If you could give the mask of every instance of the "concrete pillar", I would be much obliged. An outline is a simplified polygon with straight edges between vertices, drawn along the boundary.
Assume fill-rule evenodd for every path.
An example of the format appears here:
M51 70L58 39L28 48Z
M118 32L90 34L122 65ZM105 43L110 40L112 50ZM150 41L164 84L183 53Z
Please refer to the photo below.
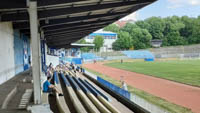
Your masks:
M30 1L29 8L30 25L31 39L32 55L32 73L33 77L34 93L34 103L36 104L40 104L41 102L41 90L40 83L41 85L40 78L40 58L39 54L40 50L39 51L40 47L39 49L40 45L39 44L40 39L39 39L40 37L38 35L38 26L37 9L37 2L35 1Z
M40 41L41 36L38 32L38 40L39 52L39 58L40 70L40 76L42 73L42 67L41 69L42 65L41 54L41 39Z

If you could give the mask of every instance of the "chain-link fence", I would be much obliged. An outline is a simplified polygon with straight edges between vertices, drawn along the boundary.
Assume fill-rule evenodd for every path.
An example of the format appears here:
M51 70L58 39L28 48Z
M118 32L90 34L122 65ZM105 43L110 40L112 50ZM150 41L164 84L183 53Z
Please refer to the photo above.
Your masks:
M200 58L200 44L195 44L197 45L181 46L165 47L159 48L155 48L147 49L150 51L154 54L155 58L192 58L190 59L195 58Z

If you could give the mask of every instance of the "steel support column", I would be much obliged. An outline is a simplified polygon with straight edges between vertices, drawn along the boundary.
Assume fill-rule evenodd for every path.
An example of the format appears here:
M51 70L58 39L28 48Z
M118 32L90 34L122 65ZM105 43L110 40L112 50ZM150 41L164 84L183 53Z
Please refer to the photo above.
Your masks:
M37 2L35 1L30 1L29 8L30 25L31 39L32 55L32 73L33 77L34 93L34 103L36 104L40 104L41 102L41 90L40 73L40 60L39 51L40 47L39 42L40 40L38 36L38 25L37 8Z

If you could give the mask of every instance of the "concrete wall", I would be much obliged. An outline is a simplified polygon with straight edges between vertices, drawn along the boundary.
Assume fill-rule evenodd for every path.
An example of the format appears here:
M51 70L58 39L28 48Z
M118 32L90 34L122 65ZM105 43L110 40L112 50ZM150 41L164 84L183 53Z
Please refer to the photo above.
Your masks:
M51 62L53 65L53 67L57 66L59 63L59 57L57 56L46 55L46 63L47 67Z
M48 55L46 50L45 54L46 58L46 64L48 67L51 62L53 65L53 67L57 66L59 63L59 57L57 56ZM48 48L46 44L45 45L45 50L49 49Z
M30 39L26 36L22 34L19 34L21 33L17 30L14 30L14 45L15 65L16 69L15 74L17 74L29 68L30 66L29 67L28 57L29 57L31 53L30 52Z
M23 71L24 69L24 67L23 64L24 66L23 61L24 63L23 56L23 42L21 36L20 38L20 33L18 31L14 31L14 57L15 65L16 69L15 67L16 71L15 69L15 74L17 74Z
M14 53L14 48L13 50L14 44L14 38L13 34L12 23L8 22L4 23L0 23L0 84L1 84L7 80L11 78L15 75L15 70L16 66L15 68Z
M149 49L155 56L157 58L200 58L200 44L195 44L197 45L180 46L165 47L157 48L153 48Z
M12 23L10 22L2 23L0 23L0 84L1 84L8 80L17 74L24 71L24 70L29 68L28 57L30 54L30 39L26 36L22 34L17 30L13 30Z

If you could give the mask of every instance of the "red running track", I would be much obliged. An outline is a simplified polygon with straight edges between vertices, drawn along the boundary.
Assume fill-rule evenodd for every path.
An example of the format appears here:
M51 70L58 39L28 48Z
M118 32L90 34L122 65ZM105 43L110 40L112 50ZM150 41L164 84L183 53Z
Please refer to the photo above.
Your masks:
M200 113L200 88L187 85L171 81L154 77L149 76L137 73L119 69L110 67L103 65L103 63L97 63L95 64L84 64L84 67L91 69L98 72L109 76L113 78L113 79L120 80L120 76L124 76L124 79L127 84L147 92L158 97L160 97L173 103L192 109L192 111L196 113Z

